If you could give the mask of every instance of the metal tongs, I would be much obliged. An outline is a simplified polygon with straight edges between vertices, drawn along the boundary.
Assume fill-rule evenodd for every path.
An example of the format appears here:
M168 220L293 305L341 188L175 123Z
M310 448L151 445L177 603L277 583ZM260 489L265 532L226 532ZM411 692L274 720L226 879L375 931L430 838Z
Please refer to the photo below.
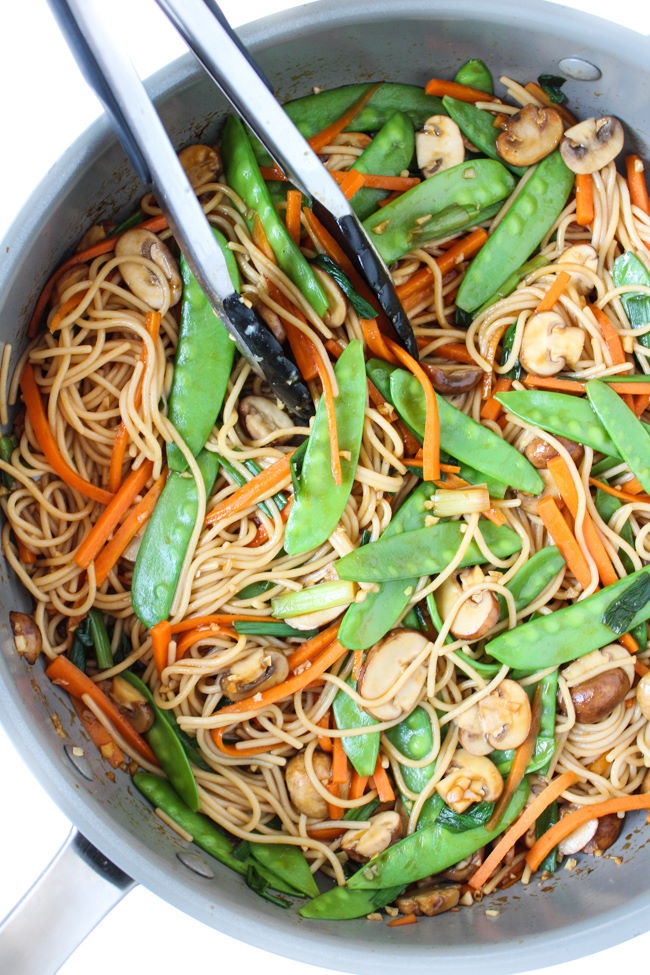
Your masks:
M101 14L106 0L48 0L51 7L83 73L110 113L124 148L143 183L152 189L191 269L215 311L254 370L262 376L298 422L305 424L314 410L310 393L292 359L250 306L233 290L227 266L199 203L147 91L129 59L122 52ZM417 345L408 319L398 299L389 273L347 200L311 148L275 98L269 84L227 22L215 0L156 0L213 80L294 185L311 200L314 212L365 278L394 329L398 341L417 359Z

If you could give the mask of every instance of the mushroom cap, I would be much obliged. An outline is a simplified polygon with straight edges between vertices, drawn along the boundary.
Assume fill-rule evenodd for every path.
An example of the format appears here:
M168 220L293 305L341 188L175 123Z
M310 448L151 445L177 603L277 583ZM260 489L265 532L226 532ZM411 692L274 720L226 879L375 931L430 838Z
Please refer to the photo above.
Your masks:
M623 148L624 140L623 126L617 118L610 116L604 116L598 119L591 117L566 130L560 146L560 152L567 167L576 174L591 174L601 169L617 157Z
M366 699L380 698L388 692L430 641L425 635L415 630L400 628L391 631L370 649L358 679L358 692ZM407 715L412 711L420 697L426 677L426 667L423 662L386 702L376 706L366 705L366 710L380 721L391 720Z
M502 159L511 165L528 166L538 162L552 152L560 143L564 130L564 125L561 117L555 109L550 107L539 107L529 104L514 115L508 116L501 126L502 130L496 141L496 148Z
M499 606L495 594L487 588L476 592L464 601L456 612L450 627L450 633L457 638L466 640L479 639L495 625L499 618ZM457 576L452 575L442 583L436 593L436 603L441 616L444 621L452 610L453 606L466 590L480 583L485 578L479 567L463 572Z
M596 273L598 266L598 255L594 247L586 242L569 246L556 261L561 264L579 264ZM588 294L594 287L592 280L586 275L571 272L571 284L582 295Z
M222 691L233 701L242 700L256 692L260 692L282 682L288 676L289 666L285 654L278 651L259 648L244 658L231 664L228 671L223 674L220 681Z
M442 115L434 115L426 120L422 131L416 133L415 142L417 163L425 178L429 178L436 173L464 162L465 148L462 135L458 126L450 117Z
M473 755L485 755L494 749L505 750L518 747L527 737L531 723L531 708L529 699L523 687L514 680L506 678L491 692L466 711L454 719L461 730L460 741L463 747Z
M531 315L524 327L520 352L520 360L525 369L532 374L544 376L554 375L567 366L574 368L577 364L584 348L585 334L581 327L567 325L560 314L554 311L549 311Z
M266 439L282 429L293 429L294 424L286 412L267 397L254 395L250 395L243 398L238 405L238 410L240 421L248 436L254 441ZM286 437L276 437L273 442L282 442Z
M288 761L285 770L285 780L291 801L298 810L311 818L322 819L326 817L328 812L328 805L326 800L315 788L307 772L304 752L299 752ZM315 750L312 757L313 768L317 778L325 787L331 776L331 758L322 751Z
M186 173L192 187L196 188L206 183L215 181L222 168L220 155L215 148L200 144L196 144L187 147L179 152L178 157L181 164Z
M179 301L182 291L182 284L177 265L168 247L153 232L143 229L132 228L118 237L115 247L115 256L119 258L137 258L137 260L122 260L119 266L120 271L126 283L136 296L140 298L152 308L157 310L163 307L164 299L163 279L167 282L169 289L169 302L171 307ZM154 264L153 269L148 261Z

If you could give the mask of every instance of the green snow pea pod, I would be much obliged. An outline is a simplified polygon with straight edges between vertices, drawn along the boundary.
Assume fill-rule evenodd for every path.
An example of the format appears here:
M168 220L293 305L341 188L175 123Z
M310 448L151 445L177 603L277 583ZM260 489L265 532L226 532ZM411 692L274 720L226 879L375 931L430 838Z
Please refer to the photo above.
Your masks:
M248 209L257 214L280 267L292 280L319 315L323 315L329 306L327 296L309 264L289 234L284 223L279 217L260 171L247 133L240 119L230 115L225 124L222 136L221 151L227 182L242 199Z
M363 602L352 604L345 613L339 631L338 638L342 645L352 650L365 649L373 645L390 630L407 606L410 596L408 590L413 590L418 581L417 576L403 580L379 583L377 592L368 591ZM425 504L430 498L434 490L434 485L425 482L419 485L416 489L403 503L382 534L382 538L388 539L406 531L423 526L427 511Z
M408 170L414 151L414 134L413 125L409 117L402 112L395 112L382 127L372 141L355 161L354 168L360 172L388 176L399 176L403 170ZM389 195L388 191L362 187L351 199L350 203L358 217L363 220L376 210L380 201Z
M616 634L602 622L602 618L609 605L642 575L650 575L650 566L646 566L572 605L520 625L513 629L500 634L488 643L485 649L487 654L510 667L531 671L561 664L571 661L616 640ZM630 624L630 629L650 618L650 602L638 610Z
M269 871L273 876L282 880L300 894L312 898L318 896L319 891L306 859L299 847L288 844L250 843L250 854L253 859Z
M401 579L404 583L412 577L436 574L444 570L454 557L463 538L461 528L465 527L464 521L448 522L442 521L435 525L405 532L388 538L384 537L349 553L335 563L340 578L363 582L386 581ZM497 526L487 521L480 527L487 546L500 558L506 558L521 549L521 538L506 525ZM483 563L487 560L473 540L459 564L461 567Z
M538 246L565 206L574 182L574 175L564 163L558 149L540 162L532 176L510 207L504 218L470 264L461 284L456 301L457 306L468 312L478 308L521 263L529 257Z
M500 131L494 125L494 116L488 112L478 108L473 104L461 101L448 96L443 96L443 104L446 112L456 123L462 132L479 150L491 158L499 161L516 175L520 176L525 173L526 169L505 163L497 152L496 141Z
M341 458L342 484L336 485L331 471L329 431L325 403L322 396L317 408L302 466L299 491L295 497L286 527L284 547L288 554L295 555L312 549L323 543L335 528L342 514L350 494L358 460L363 429L367 387L362 342L353 339L348 345L336 363L335 370L339 390L335 405L340 450L349 452L349 459Z
M612 277L615 287L638 284L639 285L650 286L650 274L639 258L633 252L626 252L618 257L614 262L612 268ZM624 308L632 328L638 328L650 323L650 295L631 292L620 296ZM638 337L639 343L645 347L650 349L650 332Z
M587 400L566 394L539 390L518 390L495 393L495 397L507 411L528 422L554 434L567 437L603 453L618 457L618 450Z
M454 457L471 464L487 475L517 489L536 494L543 490L543 482L537 471L523 455L499 436L448 403L444 397L436 393L440 425L440 440L442 448ZM422 437L424 433L426 411L424 393L417 379L404 370L398 369L391 376L391 391L395 407L402 418Z
M415 760L420 760L430 753L433 747L433 740L430 717L422 707L416 707L413 712L398 725L384 732L394 746L406 757ZM413 792L420 793L428 783L435 772L436 764L435 760L425 766L413 767L400 763L400 770L406 786ZM434 793L423 804L416 828L421 829L434 824L444 803L438 794ZM402 795L402 801L409 811L413 802Z
M464 63L459 69L454 77L454 81L459 84L474 88L492 94L494 90L492 76L488 67L481 59L473 58ZM443 98L443 105L446 99Z
M351 736L342 738L343 748L354 768L360 776L369 776L373 774L379 753L380 737L379 732L368 732L362 735ZM332 704L332 708L337 729L355 729L361 727L370 727L378 723L369 713L363 710L344 691L339 690ZM356 690L356 682L350 678L346 682L351 688Z
M446 169L423 181L364 221L364 226L380 254L387 263L395 261L414 248L434 239L480 222L484 219L483 211L502 201L511 193L515 183L514 178L499 161L487 159L475 159ZM432 218L425 223L419 222L426 214Z
M234 357L235 347L226 328L216 315L186 261L181 257L180 267L183 286L179 332L168 409L169 419L183 439L194 456L203 448L215 423L223 402ZM226 238L216 229L212 228L227 265L233 290L240 291L239 272L233 252L229 249ZM169 443L167 447L167 461L171 470L185 471L187 463L177 444Z
M363 917L379 910L396 899L401 893L406 885L400 885L381 890L351 890L346 886L337 886L321 894L303 906L298 913L303 917L310 919L342 920Z
M154 724L144 736L158 759L162 768L174 789L192 812L198 812L200 803L196 782L188 758L181 742L175 733L165 713L158 707L149 688L132 672L124 671L121 676L147 700L154 714Z
M461 832L454 832L440 823L419 830L389 847L382 853L372 859L350 878L348 886L351 890L384 888L398 884L407 884L444 870L471 855L505 830L517 817L524 807L529 791L528 781L523 779L493 831L481 826Z
M600 421L617 448L615 452L622 457L636 476L646 492L650 492L650 437L643 425L615 391L607 384L594 379L586 383L586 390L589 401Z
M498 301L514 292L521 280L533 271L545 266L549 263L549 259L541 255L537 255L526 262L508 277L492 295L473 313L473 317L478 317L486 308L490 307ZM516 326L512 325L506 332L502 341L502 348L505 352L508 333L510 333L510 349L515 335ZM519 378L519 376L507 374L509 378ZM522 369L518 363L520 374ZM505 361L505 355L502 360Z
M131 597L134 612L143 624L150 628L160 621L168 618L188 545L195 525L198 505L197 490L194 478L187 473L171 472L147 525L137 556L133 573ZM218 460L214 454L204 450L197 457L207 495L211 492L218 471Z
M566 566L564 559L556 546L547 546L537 552L523 565L505 586L512 593L517 611L522 609L538 597ZM498 595L502 619L506 614L506 606L504 598Z
M131 671L127 670L120 673L121 676L142 693L142 694L153 707L157 709L157 716L166 721L179 741L187 757L191 763L205 770L210 770L193 738L186 733L178 724L174 712L169 709L157 708L148 686Z

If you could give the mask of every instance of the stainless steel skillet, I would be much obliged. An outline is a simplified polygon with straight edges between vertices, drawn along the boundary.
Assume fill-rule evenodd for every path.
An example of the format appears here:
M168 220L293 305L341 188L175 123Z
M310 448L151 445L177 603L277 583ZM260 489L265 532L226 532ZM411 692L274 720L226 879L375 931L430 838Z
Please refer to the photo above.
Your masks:
M61 807L92 844L124 872L120 874L88 846L86 859L78 859L79 840L63 854L47 880L64 884L55 895L41 887L42 919L56 895L57 944L41 923L37 942L32 927L14 927L23 958L29 951L30 969L10 961L0 941L0 971L46 973L56 966L129 885L129 876L199 919L238 938L294 958L357 972L392 973L407 965L411 972L457 971L515 972L580 956L637 934L648 928L650 855L643 847L647 832L633 832L634 820L628 819L629 839L621 868L603 858L590 873L563 872L551 890L513 890L496 923L479 910L450 914L411 928L407 940L396 930L363 922L305 922L260 901L235 877L198 851L193 861L181 840L161 826L122 775L114 785L106 779L104 766L71 717L66 698L42 679L38 695L31 684L40 674L16 658L6 616L7 610L28 607L29 601L5 568L0 579L3 612L0 621L0 715L28 763ZM383 77L421 83L435 73L448 77L470 55L485 58L497 72L525 78L556 69L561 58L585 58L603 72L599 81L567 82L568 93L579 114L611 112L620 116L636 137L636 148L648 157L650 146L648 39L587 15L542 3L411 0L327 0L252 24L242 32L283 98L307 93L313 85L328 86ZM77 142L38 190L6 240L10 250L0 268L0 336L20 348L26 320L40 284L90 221L126 208L138 195L137 184L107 125L101 121ZM215 135L224 107L190 58L183 58L155 77L151 87L177 146ZM84 746L88 778L71 763L71 745ZM61 740L50 721L56 712L68 737Z

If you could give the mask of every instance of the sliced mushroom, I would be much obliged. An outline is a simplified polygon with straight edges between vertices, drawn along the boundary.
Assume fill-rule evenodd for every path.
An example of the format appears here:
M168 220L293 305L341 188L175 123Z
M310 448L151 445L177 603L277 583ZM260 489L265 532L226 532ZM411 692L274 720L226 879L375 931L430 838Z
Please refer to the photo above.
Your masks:
M403 833L402 821L398 812L390 810L371 817L367 828L360 830L348 830L341 839L341 849L354 861L363 862L380 853L402 837Z
M453 396L468 392L475 388L485 374L483 370L477 366L461 365L439 365L422 363L423 368L429 377L434 388L441 394Z
M463 883L467 881L483 862L485 854L484 848L482 847L469 856L455 864L439 875L448 880L456 882Z
M455 719L460 731L459 741L462 747L473 755L485 755L494 749L504 750L518 747L526 738L530 729L531 719L530 701L523 687L511 679L504 679L497 688Z
M455 754L445 777L438 782L436 790L448 806L457 813L462 813L474 803L484 801L496 801L503 790L503 780L495 764L484 756L478 756L460 748Z
M32 617L23 613L13 611L9 614L17 652L31 664L35 663L42 650L42 637L40 629Z
M460 885L433 883L422 887L408 888L404 894L396 899L395 903L400 912L405 915L409 914L419 916L434 916L445 912L457 906L460 898Z
M307 772L304 753L300 752L288 762L285 771L285 781L292 803L299 811L311 818L322 819L326 817L328 812L327 802L315 789ZM324 752L317 750L313 752L313 766L317 778L325 787L329 781L331 774L331 760Z
M560 144L564 130L564 125L559 113L552 107L539 107L529 104L514 115L508 116L501 125L502 130L496 140L496 148L502 159L510 165L527 166L535 164L548 155Z
M283 653L260 648L241 660L234 662L230 667L229 671L221 676L220 685L224 694L233 701L238 701L283 682L288 675L289 669L287 658Z
M613 845L620 834L624 822L624 818L619 818L618 814L610 814L599 818L597 828L593 836L585 846L582 852L596 854L594 853L603 852Z
M450 628L451 634L459 639L471 640L480 638L498 622L500 610L495 594L487 588L478 591L464 601L456 613ZM462 594L470 588L483 582L485 577L481 569L477 566L446 579L436 592L436 604L443 620L447 618L454 604Z
M118 238L115 248L115 255L122 258L136 256L154 263L159 270L158 273L142 262L124 260L120 265L120 270L126 283L136 296L153 309L160 309L163 305L162 277L168 281L170 295L170 305L175 305L180 298L182 287L177 265L167 246L150 230L134 229L126 232Z
M552 376L568 366L575 369L584 348L585 334L581 328L567 325L564 319L555 311L533 314L526 323L523 334L520 355L521 364L530 373L543 376Z
M539 470L546 469L550 460L559 455L554 446L544 439L535 437L524 447L524 453L526 457L535 468ZM576 465L580 463L584 454L584 447L574 441L558 435L556 438L566 449Z
M179 160L188 177L191 185L195 188L210 182L214 182L221 171L221 161L219 153L213 148L205 145L197 144L185 148L178 155Z
M252 395L243 398L240 402L238 408L240 420L248 436L254 441L266 438L280 430L293 428L294 424L285 411L273 403L270 399L260 396ZM282 442L288 438L283 436L275 438L276 442Z
M322 285L328 300L328 308L323 317L324 323L330 327L340 327L344 323L347 313L347 305L345 296L340 288L329 274L320 268L312 266L314 272Z
M418 631L403 628L392 630L369 651L358 679L358 693L368 699L378 698L387 693L428 643L427 637ZM419 699L426 677L426 667L423 662L386 703L375 706L367 706L366 710L380 721L392 720L410 714Z
M598 819L591 819L566 836L558 845L559 852L564 856L572 855L579 852L584 849L586 845L592 841L596 834L598 826ZM577 806L571 804L563 807L561 814L561 818L578 808Z
M623 148L624 138L623 126L618 119L610 116L604 116L598 119L591 117L566 130L559 148L562 158L569 169L576 174L591 174L601 169L617 157Z
M424 122L423 130L416 133L415 140L417 164L424 177L428 178L441 171L459 164L463 162L465 157L465 148L462 135L457 124L449 116L433 115Z
M650 673L646 673L641 678L636 688L636 701L642 713L646 720L650 721Z
M128 719L138 733L143 734L150 730L154 722L154 712L150 704L140 692L123 678L117 676L111 681L109 693L111 698L117 703L120 710Z
M598 267L598 256L594 246L584 243L570 246L561 255L557 260L560 264L569 263L582 265L592 271L596 272ZM585 295L592 291L594 286L592 281L588 276L573 272L571 275L571 282L580 295Z
M568 683L577 721L583 724L592 724L604 720L625 698L630 689L634 675L633 662L628 652L618 644L612 644L604 648L585 655L577 660L564 669L563 676ZM587 674L597 667L616 661L620 661L620 665L580 681L581 674Z

